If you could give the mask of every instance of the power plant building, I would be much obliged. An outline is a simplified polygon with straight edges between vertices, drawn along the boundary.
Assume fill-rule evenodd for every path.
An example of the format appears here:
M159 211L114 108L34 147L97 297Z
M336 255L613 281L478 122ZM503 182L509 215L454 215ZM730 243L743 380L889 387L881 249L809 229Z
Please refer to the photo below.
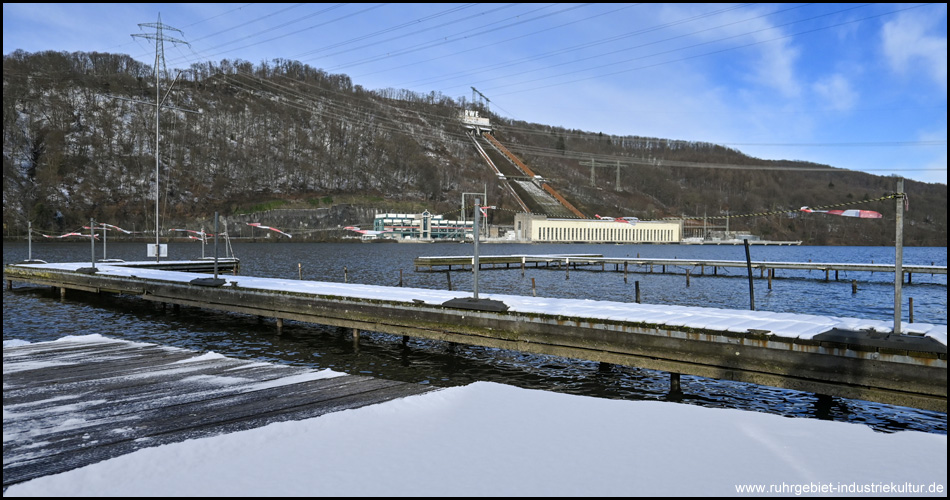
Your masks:
M387 236L397 239L419 239L423 240L436 239L462 239L473 232L473 221L465 221L444 219L442 215L432 215L427 210L420 214L410 214L388 213L377 214L374 219L374 231L385 232Z
M622 221L602 219L578 219L550 218L546 216L527 213L515 214L514 224L515 240L543 243L638 243L679 244L682 239L682 221L650 221L628 220Z

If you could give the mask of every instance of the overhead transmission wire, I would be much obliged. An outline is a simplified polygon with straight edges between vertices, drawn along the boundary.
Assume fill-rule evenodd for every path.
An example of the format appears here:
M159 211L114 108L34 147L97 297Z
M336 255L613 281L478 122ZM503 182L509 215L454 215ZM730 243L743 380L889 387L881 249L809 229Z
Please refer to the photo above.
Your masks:
M804 19L800 19L777 25L681 47L652 53L622 60L543 77L489 88L491 90L556 78L560 78L579 73L610 67L659 56L745 37L833 15L852 10L866 7L868 3ZM626 69L546 86L542 88L609 76L652 67L698 58L791 37L806 33L828 29L838 25L833 25L771 39L758 41L674 60L657 63L652 65ZM692 32L610 52L602 55L615 54L675 40L753 20L771 16L775 13L771 13ZM603 57L599 54L585 59L587 60ZM555 65L560 66L577 62L577 61ZM514 91L504 95L523 91ZM841 24L847 24L854 21L849 21Z
M675 21L637 30L582 44L576 45L507 62L470 70L465 75L480 74L490 70L522 64L597 46L640 35L694 21L711 17L743 7L744 4ZM533 36L553 28L548 28L533 33L512 38L501 42L489 44L464 51L479 50L495 45L512 41L527 36ZM726 26L773 15L799 7L796 7L718 26L710 29L716 29ZM609 52L599 52L595 55L587 57L583 60L603 57L614 53L627 51L633 49L629 47ZM658 43L678 38L697 34L708 30L702 30L652 43ZM570 61L542 68L546 70L558 66L574 63L578 61ZM436 81L458 79L459 75L453 75ZM580 21L574 21L554 27L559 28ZM431 81L423 81L421 82L410 82L415 84L434 83ZM479 84L490 80L486 79L469 83ZM585 20L607 14L606 13L584 19ZM522 70L516 74L524 74ZM449 54L454 57L457 54Z
M750 164L727 164L703 162L694 162L653 158L634 157L614 154L592 153L514 144L509 148L522 154L578 160L599 160L607 163L604 167L614 167L608 164L614 162L660 167L748 170L783 172L824 172L841 173L856 172L851 170L828 166L821 166ZM408 133L404 125L398 122L390 122L388 118L368 122L353 114L353 110L345 105L338 105L326 100L320 100L321 105L330 111L336 111L329 116L346 119L368 126L375 126L379 130L400 133ZM254 83L270 85L275 88L274 92L295 93L294 97L300 101L313 103L317 102L313 97L259 78L254 76L234 73L239 76L254 79ZM462 140L468 139L468 134L446 132L438 134L424 134L420 136L431 139L438 139L446 135ZM304 105L289 101L282 103L307 112L318 112L312 105ZM376 102L390 107L396 112L416 115L428 115L418 110L411 110ZM227 79L249 91L256 90L247 83L233 80L231 75L222 75ZM446 123L445 117L427 114L440 123ZM645 139L639 139L649 142L669 143L666 139ZM790 160L772 160L777 163L793 161ZM683 143L691 141L671 141L677 143ZM596 139L596 136L588 136L588 139ZM337 93L324 89L319 89L328 92ZM339 95L349 98L353 96ZM384 122L392 124L388 126Z
M683 166L713 168L741 168L745 169L760 168L775 170L774 166L767 166L759 167L744 165L739 166L731 165L722 165L699 163L695 163L679 162L675 165L666 160L666 166ZM517 150L526 152L529 154L562 157L566 157L565 152L557 149L536 149L529 151L524 148L520 148ZM611 161L621 161L628 162L637 160L624 156L609 155L607 156L601 156L602 160ZM590 154L575 152L576 159L587 159L592 158ZM389 130L398 131L404 128L397 125L397 127ZM652 160L639 159L649 164L653 163ZM833 170L830 166L819 170ZM351 116L347 116L348 119L360 120ZM350 111L342 107L340 111ZM418 114L418 109L411 112ZM404 110L399 111L405 113L410 111ZM265 31L271 31L277 28L273 28ZM461 133L458 137L465 137ZM438 119L442 120L441 115ZM314 109L308 109L310 112Z
M372 56L360 60L342 64L328 68L328 71L334 71L407 54L434 47L451 43L475 36L490 33L496 30L527 23L559 13L583 7L579 5L565 8L560 11L517 21L501 27L495 27L490 30L484 28L508 21L508 18L491 22L447 36L440 37L432 40L396 50L391 49L382 54ZM553 5L543 6L516 17L543 10L551 7Z
M449 58L454 58L466 53L476 51L483 51L488 48L498 45L504 45L519 39L535 36L545 32L584 22L636 6L641 4L632 4L583 18L575 19L565 23L491 43L467 49L457 52L382 70L378 72L402 69L424 63L430 63L437 60ZM602 43L607 41L599 41L574 46L537 55L473 69L461 74L452 74L446 77L430 78L394 84L395 86L432 84L443 81L469 77L469 75L526 63L539 59L578 50ZM613 37L618 39L624 35ZM365 74L356 77L369 75Z
M278 36L263 40L258 41L212 54L208 58L261 44L270 42L330 24L382 7L383 3L365 8L357 12L351 13L294 31L282 34ZM232 41L223 43L210 49L215 49L241 41L243 39L247 39L267 33L286 26L327 12L348 4L337 4L307 16L286 22L278 26L268 28Z
M862 18L802 31L765 40L757 41L713 51L672 60L664 61L653 64L604 73L582 78L561 81L557 83L500 93L496 95L508 95L558 86L635 71L732 51L753 46L825 30L889 15L923 6L923 5L914 6L898 9L885 13L873 15ZM803 21L793 21L785 24L696 44L647 55L614 62L602 65L536 79L507 84L488 88L491 90L556 78L606 67L611 67L647 58L666 54L745 36L756 33L775 29Z
M721 216L686 217L686 219L694 220L701 219L726 219L756 217L762 217L795 213L799 212L799 209L790 209L786 210L776 210L772 211L743 214L733 214ZM870 203L879 202L897 198L906 198L906 193L891 193L875 199L852 201L812 207L813 209L820 210L860 204L864 205ZM683 218L677 217L667 217L662 220L680 220Z
M325 98L316 98L307 94L303 94L272 82L268 82L264 80L240 81L235 76L243 78L257 78L250 75L241 74L231 75L222 74L220 77L237 86L252 93L260 90L250 85L268 85L287 96L287 101L281 101L280 104L293 107L302 111L346 119L367 126L375 126L379 130L408 134L406 127L402 122L394 122L387 118L374 115L376 119L372 121L367 121L355 113L354 109L343 104L337 104ZM435 140L439 139L445 135L454 136L460 139L466 138L465 133L440 132L428 134L424 134L420 136ZM388 104L374 101L376 104L391 108L393 112L404 113L412 115L426 115L426 113L409 110ZM444 117L430 114L429 117L436 119L441 123L446 122ZM323 106L324 112L314 107ZM452 120L448 123L456 124L457 120ZM343 97L349 99L354 97L345 95ZM320 90L335 93L322 88Z
M465 4L449 9L421 18L406 22L365 35L359 36L351 39L301 53L294 57L308 56L378 36L405 28L411 27L427 21L458 12L479 4ZM325 57L338 55L379 45L406 37L418 35L419 33L461 22L469 21L471 19L485 14L513 7L514 3L471 16L450 21L437 25L375 42L370 44L353 47L329 54L304 60L303 62L312 61Z
M482 35L495 34L497 31L515 27L523 24L541 20L549 17L578 9L585 5L576 5L578 6L567 7L558 11L515 21L499 27L486 28L495 24L507 21L507 19L492 22L461 33L453 37L447 37L437 38L431 41L418 44L399 51L394 54L390 53L350 64L339 66L332 69L343 68L389 58L393 55L403 55L438 46L458 42ZM419 63L414 63L393 68L383 69L355 76L358 78L402 68ZM468 49L432 59L429 61L448 57L456 57L467 52L482 49L478 48ZM542 10L548 7L543 7L530 12ZM475 33L468 34L471 30ZM523 14L516 17L521 17Z

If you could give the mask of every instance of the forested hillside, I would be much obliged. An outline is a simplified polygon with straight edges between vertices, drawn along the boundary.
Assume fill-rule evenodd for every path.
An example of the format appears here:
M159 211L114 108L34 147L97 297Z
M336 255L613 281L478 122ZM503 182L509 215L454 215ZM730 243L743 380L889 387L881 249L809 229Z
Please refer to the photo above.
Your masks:
M730 230L743 230L773 240L801 240L807 244L889 245L893 243L896 179L794 161L765 161L714 144L638 136L619 137L505 119L462 97L415 93L394 89L363 89L344 75L333 75L295 61L277 60L260 64L225 60L171 71L159 84L164 101L159 116L160 213L164 229L208 220L215 211L227 216L279 208L328 208L347 203L357 208L333 213L429 212L457 218L463 193L486 192L493 224L508 224L519 209L484 162L458 119L462 109L476 109L493 123L493 135L586 215L636 216L643 219L686 218L721 226L729 215ZM5 236L23 234L29 220L35 230L52 233L75 230L91 219L139 229L155 228L155 77L152 68L120 54L19 51L4 57L3 130L3 216ZM905 245L947 246L947 186L905 180L910 209L905 214ZM861 208L883 212L884 220L863 220L798 212L805 204L814 208ZM322 224L366 224L368 220L328 220Z

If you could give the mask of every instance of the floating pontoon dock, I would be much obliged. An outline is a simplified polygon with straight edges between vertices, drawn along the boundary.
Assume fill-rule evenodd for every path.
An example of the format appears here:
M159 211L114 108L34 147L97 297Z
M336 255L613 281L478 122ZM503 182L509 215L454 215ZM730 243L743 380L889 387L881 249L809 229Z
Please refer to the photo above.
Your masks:
M839 272L895 273L895 264L790 262L774 261L747 261L728 260L606 257L592 254L553 254L549 255L497 255L479 256L479 269L487 269L566 268L608 271L610 265L615 272L650 273L657 272L662 273L673 272L678 269L697 270L703 275L707 274L718 275L719 268L751 268L758 271L760 275L769 275L775 278L774 269L822 271L826 280L830 279L830 273L834 272L836 280ZM474 256L422 256L414 259L415 271L454 270L472 269ZM947 266L921 265L902 264L902 272L909 283L914 274L947 274Z

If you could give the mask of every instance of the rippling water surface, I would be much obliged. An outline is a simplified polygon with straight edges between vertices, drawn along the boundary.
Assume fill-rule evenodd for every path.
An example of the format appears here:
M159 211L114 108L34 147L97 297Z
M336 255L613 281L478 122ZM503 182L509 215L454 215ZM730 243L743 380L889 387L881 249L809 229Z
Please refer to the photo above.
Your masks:
M365 332L355 345L348 330L288 321L279 337L271 320L184 307L178 312L132 297L106 297L70 292L64 300L51 288L19 285L3 292L3 338L35 342L53 340L66 335L101 334L105 336L219 353L227 356L312 367L438 386L464 385L476 381L490 381L528 388L616 399L677 401L682 403L860 423L886 433L906 429L946 434L947 414L735 382L682 376L682 394L670 395L668 373L501 350L411 339L404 344L401 336ZM473 245L453 243L407 244L385 243L299 243L283 240L278 243L232 242L234 255L241 260L241 275L399 286L436 289L472 290L473 272L434 272L415 271L412 260L418 256L472 255ZM688 287L684 269L666 269L674 273L630 272L625 283L622 272L590 270L537 269L482 270L479 274L479 292L633 302L639 284L642 303L745 309L751 305L746 269L692 269ZM826 282L823 271L779 271L771 286L755 274L754 293L755 310L894 320L894 275L886 273L842 273ZM479 244L480 255L574 253L621 257L696 258L745 261L744 246L499 244ZM751 246L752 261L894 263L895 249L884 247ZM946 275L913 275L912 284L903 286L904 320L908 321L908 301L913 300L915 322L947 325ZM31 257L55 263L92 260L89 242L33 242L4 242L4 265ZM947 248L904 248L903 264L947 265ZM213 246L196 243L170 243L169 256L175 260L214 256ZM146 260L144 243L106 242L107 258ZM222 242L217 253L222 257L228 252ZM852 279L857 283L858 293L852 293ZM97 259L102 257L102 247L96 246Z

